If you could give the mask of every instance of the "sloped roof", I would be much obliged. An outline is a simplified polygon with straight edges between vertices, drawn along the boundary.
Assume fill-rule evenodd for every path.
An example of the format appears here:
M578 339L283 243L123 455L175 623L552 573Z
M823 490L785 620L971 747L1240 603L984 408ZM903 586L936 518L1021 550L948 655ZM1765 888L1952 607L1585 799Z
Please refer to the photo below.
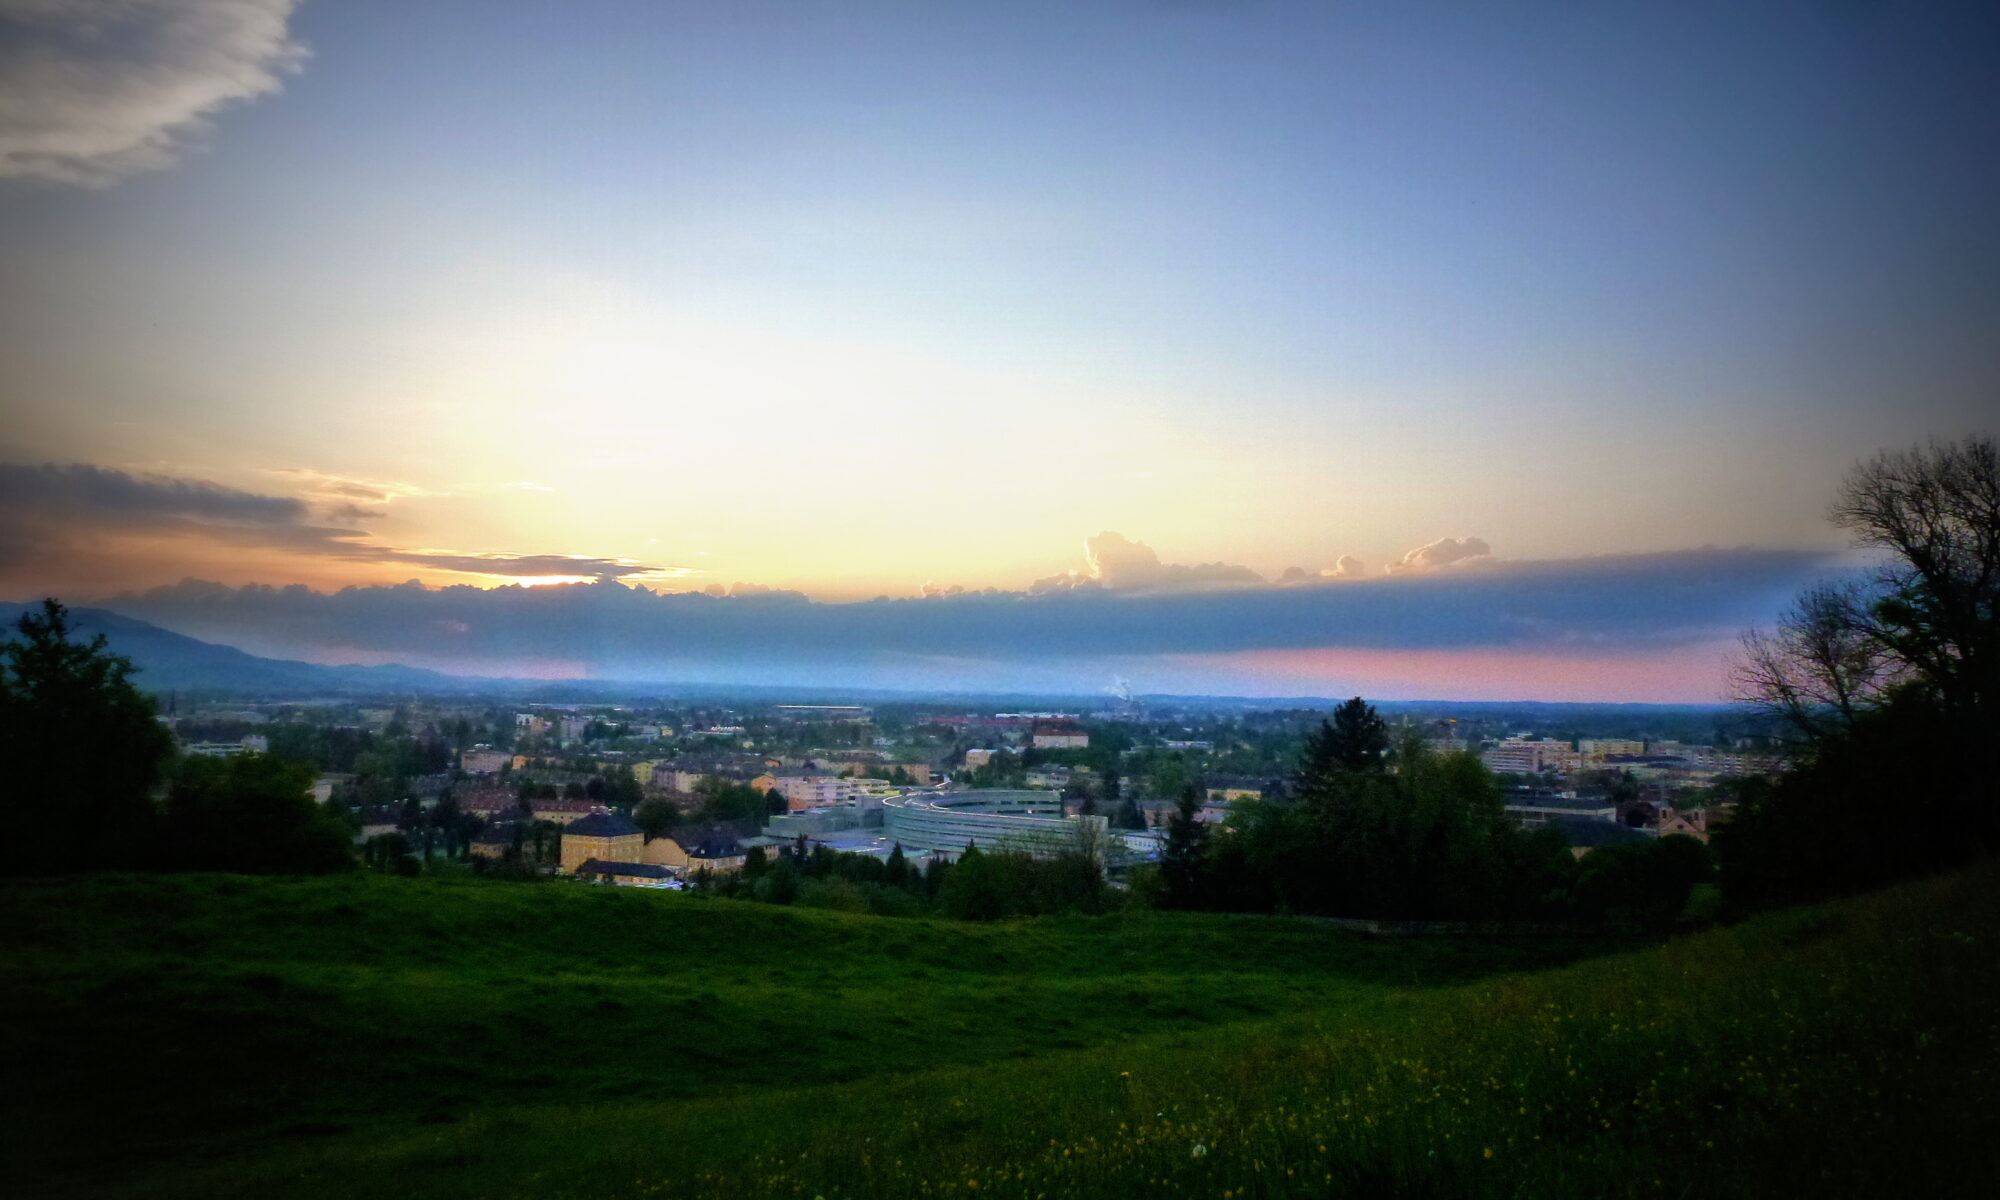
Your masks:
M692 858L710 859L736 857L745 853L741 839L755 834L755 828L741 822L715 822L677 826L663 835L677 844Z
M571 823L564 830L565 836L602 837L615 837L640 834L640 828L630 820L614 813L602 812L590 814Z
M1570 845L1590 848L1649 839L1649 834L1618 822L1589 817L1554 815L1549 818L1549 825L1562 831Z

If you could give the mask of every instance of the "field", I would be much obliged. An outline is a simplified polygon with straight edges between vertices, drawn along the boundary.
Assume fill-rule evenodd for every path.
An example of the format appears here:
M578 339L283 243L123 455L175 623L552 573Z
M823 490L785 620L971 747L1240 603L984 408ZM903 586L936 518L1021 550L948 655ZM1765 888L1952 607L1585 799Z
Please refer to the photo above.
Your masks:
M9 947L0 1000L7 1175L18 1194L193 1196L1122 1196L1982 1195L1999 1176L2000 872L1989 868L1637 948L1586 940L1377 940L1304 920L1156 914L974 926L794 910L611 889L379 878L111 877L14 882L0 891Z

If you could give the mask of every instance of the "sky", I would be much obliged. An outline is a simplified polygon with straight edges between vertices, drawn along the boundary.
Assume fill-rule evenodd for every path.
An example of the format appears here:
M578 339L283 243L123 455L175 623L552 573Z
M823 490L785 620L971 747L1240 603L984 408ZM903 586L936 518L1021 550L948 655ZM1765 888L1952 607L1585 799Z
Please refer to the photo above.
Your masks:
M1240 694L1700 701L1724 698L1732 641L1809 582L1852 565L1823 512L1843 472L1878 449L1990 431L2000 360L2000 15L1989 5L1227 3L302 3L281 0L0 0L0 597L95 603L264 654L508 674L878 686L1232 692Z

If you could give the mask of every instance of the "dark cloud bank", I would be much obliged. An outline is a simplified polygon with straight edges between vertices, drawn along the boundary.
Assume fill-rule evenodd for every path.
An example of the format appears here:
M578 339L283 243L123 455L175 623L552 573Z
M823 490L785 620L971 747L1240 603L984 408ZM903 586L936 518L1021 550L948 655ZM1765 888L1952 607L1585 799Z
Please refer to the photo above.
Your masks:
M23 570L74 554L76 534L151 535L197 538L229 546L275 550L334 561L389 564L482 575L526 578L563 575L614 578L674 570L623 559L540 553L488 553L402 548L377 543L368 530L329 523L386 516L383 508L363 508L351 500L388 501L382 491L338 482L326 488L345 500L318 508L299 498L250 492L202 480L160 475L138 475L90 464L0 463L0 564Z
M888 679L899 665L925 659L1013 665L1128 657L1343 647L1377 650L1511 650L1615 655L1711 644L1769 616L1804 582L1825 572L1825 557L1803 551L1703 550L1540 562L1493 562L1474 569L1306 585L1137 593L1090 589L1041 594L993 593L820 604L793 593L738 594L660 593L615 583L495 588L355 587L328 594L300 587L231 587L195 581L112 598L106 606L197 637L251 648L338 660L342 651L440 666L531 659L572 663L591 677L630 680L837 680L859 686Z

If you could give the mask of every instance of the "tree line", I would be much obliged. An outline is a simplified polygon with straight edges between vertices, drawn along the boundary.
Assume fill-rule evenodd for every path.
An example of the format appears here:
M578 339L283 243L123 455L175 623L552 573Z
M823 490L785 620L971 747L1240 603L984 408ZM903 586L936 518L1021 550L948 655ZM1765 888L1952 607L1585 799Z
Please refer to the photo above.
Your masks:
M1705 846L1684 837L1600 848L1578 862L1560 830L1522 830L1506 812L1496 777L1471 753L1437 754L1415 735L1396 742L1375 709L1357 696L1341 706L1309 737L1291 789L1283 799L1237 804L1226 826L1203 823L1197 793L1188 788L1168 824L1156 880L1149 881L1162 907L1200 911L1280 912L1399 921L1510 922L1620 922L1663 927L1679 917L1694 885L1712 874Z

